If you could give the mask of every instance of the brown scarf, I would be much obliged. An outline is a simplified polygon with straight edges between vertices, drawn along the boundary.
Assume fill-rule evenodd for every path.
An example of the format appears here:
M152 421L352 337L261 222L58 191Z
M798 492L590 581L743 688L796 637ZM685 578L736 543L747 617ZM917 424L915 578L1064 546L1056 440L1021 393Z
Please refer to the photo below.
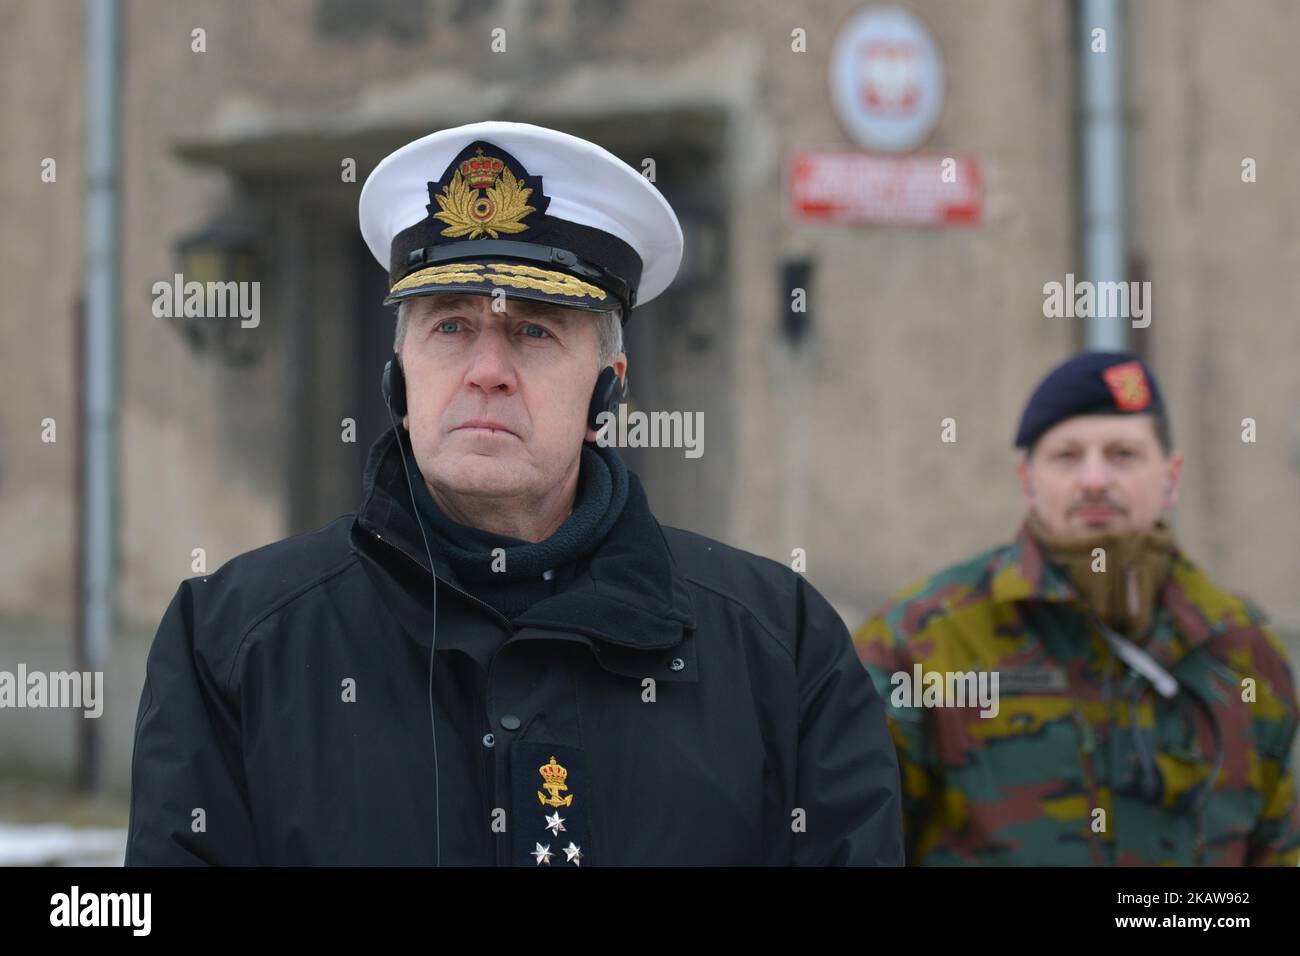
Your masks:
M1064 570L1085 604L1113 629L1136 641L1144 640L1150 627L1158 597L1168 578L1173 556L1173 538L1171 530L1161 519L1151 531L1130 533L1101 533L1082 538L1062 539L1051 534L1035 513L1030 512L1026 520L1027 529L1042 546L1047 556ZM1105 571L1093 569L1101 559L1092 555L1096 548L1104 549Z

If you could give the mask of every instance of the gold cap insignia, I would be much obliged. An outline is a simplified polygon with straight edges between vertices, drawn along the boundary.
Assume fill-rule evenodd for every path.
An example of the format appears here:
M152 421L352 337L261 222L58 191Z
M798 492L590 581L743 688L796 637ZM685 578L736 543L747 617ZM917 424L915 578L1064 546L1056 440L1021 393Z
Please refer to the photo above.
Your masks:
M463 159L456 168L451 179L434 198L442 211L433 214L435 218L448 224L441 232L443 237L475 239L487 235L497 239L502 234L518 234L530 228L523 220L537 209L526 202L534 191L517 178L502 158L485 154L482 147L477 147L475 156Z

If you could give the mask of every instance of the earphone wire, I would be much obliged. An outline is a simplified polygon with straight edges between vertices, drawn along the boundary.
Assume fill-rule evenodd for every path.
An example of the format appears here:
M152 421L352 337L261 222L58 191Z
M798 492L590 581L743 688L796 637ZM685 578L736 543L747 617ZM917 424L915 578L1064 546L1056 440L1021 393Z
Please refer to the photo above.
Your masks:
M433 583L433 617L427 686L434 761L435 795L435 866L441 867L440 790L440 781L435 716L432 691L433 667L436 648L437 604L437 579L424 523L420 518L406 457L401 447L401 434L392 408L390 395L385 394L385 403L399 447L399 452L412 505L429 561L429 568Z

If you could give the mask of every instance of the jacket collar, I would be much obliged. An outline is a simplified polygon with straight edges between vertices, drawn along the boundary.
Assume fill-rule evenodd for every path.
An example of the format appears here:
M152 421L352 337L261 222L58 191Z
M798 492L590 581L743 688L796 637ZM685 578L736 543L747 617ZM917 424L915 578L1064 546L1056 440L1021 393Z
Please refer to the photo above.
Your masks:
M690 598L637 476L629 471L627 503L610 532L583 561L570 588L542 600L513 621L515 626L579 634L625 648L659 650L676 646L695 625ZM460 590L446 562L434 548L434 567L430 567L395 432L388 428L369 449L363 481L363 500L352 527L352 544L377 558L380 539L447 585ZM412 472L410 481L422 481L422 475Z
M1206 598L1218 592L1213 585L1175 544L1169 578L1159 594L1148 650L1167 667L1172 667L1189 652L1218 634L1249 622L1237 622L1231 613L1216 612ZM1043 548L1024 522L1010 545L999 550L990 562L988 576L991 600L996 603L1035 602L1071 604L1082 608L1083 602L1064 571L1046 559Z

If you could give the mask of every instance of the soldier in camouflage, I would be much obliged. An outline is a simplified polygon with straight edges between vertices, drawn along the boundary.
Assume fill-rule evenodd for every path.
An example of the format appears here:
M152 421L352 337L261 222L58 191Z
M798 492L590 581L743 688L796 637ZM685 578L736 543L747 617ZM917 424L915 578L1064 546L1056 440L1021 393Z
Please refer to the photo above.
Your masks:
M1084 353L1065 362L1046 377L1027 404L1017 439L1019 476L1028 514L1015 540L905 588L854 636L860 657L886 701L902 775L907 858L911 865L1296 865L1300 856L1300 815L1290 754L1297 727L1297 698L1287 655L1256 605L1219 589L1177 546L1161 514L1175 502L1183 457L1171 449L1167 416L1156 381L1144 362L1122 353ZM998 694L993 708L944 698L954 676L987 678ZM904 692L926 673L931 694Z

